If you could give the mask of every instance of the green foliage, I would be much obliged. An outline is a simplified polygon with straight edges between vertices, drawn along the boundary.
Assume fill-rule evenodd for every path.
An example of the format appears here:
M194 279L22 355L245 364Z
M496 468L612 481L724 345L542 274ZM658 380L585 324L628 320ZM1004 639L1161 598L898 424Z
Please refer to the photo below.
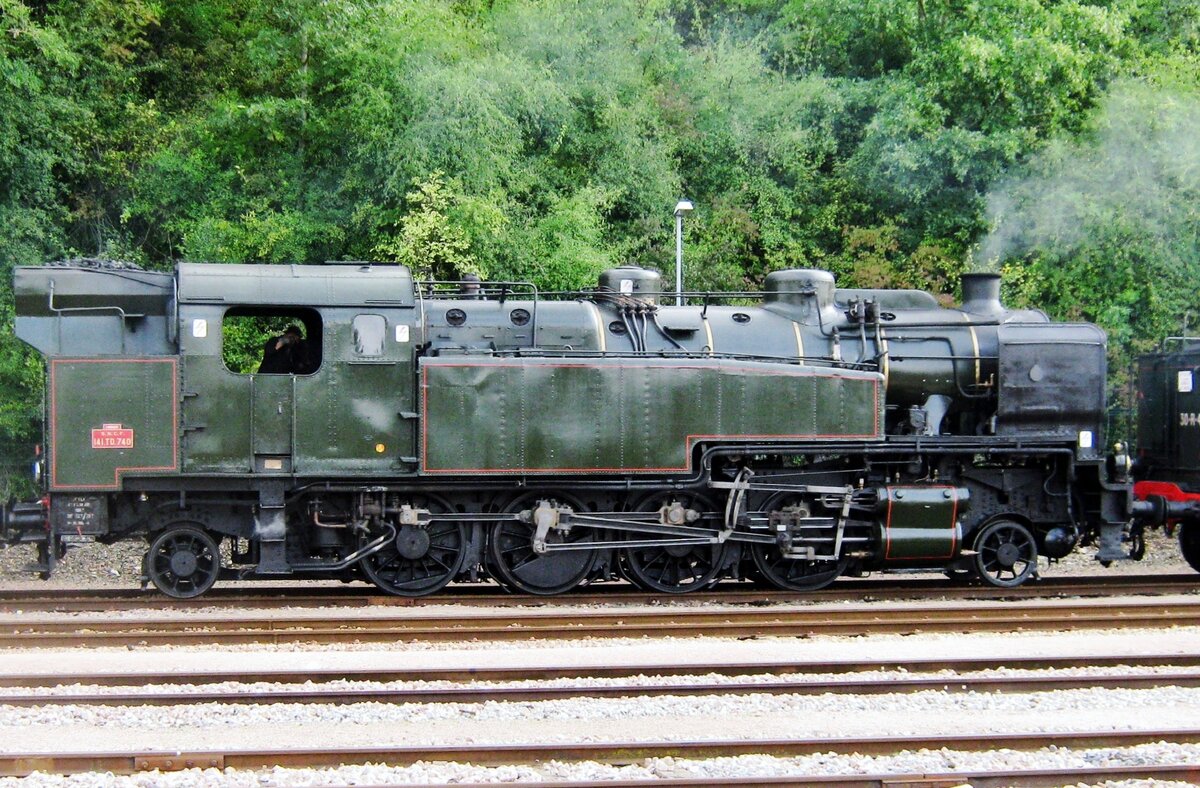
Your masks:
M64 37L35 17L25 5L9 0L0 0L0 127L0 443L6 460L16 466L4 469L12 479L26 479L26 460L33 462L32 441L36 439L41 422L42 360L13 337L12 266L37 263L63 253L69 220L67 180L83 166L70 133L78 109L68 90L72 73L81 61Z
M78 254L118 256L163 269L180 259L238 262L300 262L387 257L447 279L466 273L534 282L544 290L589 286L609 264L635 263L671 271L674 257L672 206L683 196L697 205L685 223L687 287L754 289L772 269L828 267L846 284L929 288L946 299L971 264L1001 266L1009 274L1008 297L1064 317L1094 319L1109 329L1119 366L1125 354L1175 330L1184 312L1196 310L1195 94L1200 80L1200 5L1182 0L978 0L966 4L949 0L505 0L350 0L57 0L37 4L0 0L0 399L0 443L26 444L38 432L41 364L11 337L10 267ZM237 364L257 363L262 327L247 330Z
M531 281L548 290L570 290L592 285L601 271L616 264L602 240L603 222L601 216L605 203L605 195L597 189L582 189L574 194L555 199L545 216L526 231L522 256L507 278Z
M979 258L1002 263L1011 280L1010 293L1021 303L1033 305L1051 304L1059 316L1097 322L1109 332L1112 369L1126 375L1134 354L1151 348L1164 336L1178 333L1186 315L1200 313L1200 297L1194 285L1200 275L1200 150L1194 130L1200 122L1200 90L1168 92L1145 81L1124 81L1114 86L1084 139L1058 139L1031 162L1025 177L1007 182L993 194L990 204L994 230L980 245Z
M226 368L235 373L244 374L256 373L263 360L264 347L269 340L282 334L291 325L295 324L296 320L288 316L226 316L222 322L222 357Z
M475 261L469 252L469 241L465 232L453 224L449 213L453 205L453 197L447 190L442 172L436 171L406 196L409 210L400 220L398 234L380 241L374 251L387 259L395 260L407 266L420 276L441 280L459 279L469 273L485 278L487 274Z
M67 212L64 186L59 175L77 170L81 165L68 131L77 106L59 91L65 81L62 76L78 66L79 57L57 32L37 22L23 4L9 0L0 0L0 89L0 203L0 257L6 265L40 262L44 257L62 253Z
M817 0L813 2L784 2L778 21L774 55L782 67L801 72L815 72L864 79L875 78L900 69L911 60L922 24L919 11L921 4L910 0L864 0L850 4L839 0Z

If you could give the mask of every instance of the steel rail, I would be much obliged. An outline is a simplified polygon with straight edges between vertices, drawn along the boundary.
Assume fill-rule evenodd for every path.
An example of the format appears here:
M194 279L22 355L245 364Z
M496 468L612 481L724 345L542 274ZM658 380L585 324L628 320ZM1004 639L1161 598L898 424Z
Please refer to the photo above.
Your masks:
M831 675L886 671L929 674L937 671L974 672L1004 668L1018 670L1049 670L1141 667L1200 668L1200 654L1145 654L1141 655L1084 655L1070 656L926 658L870 661L725 662L654 664L486 667L364 668L332 668L308 670L222 670L155 672L94 672L0 673L0 687L30 689L74 685L89 685L109 687L184 684L195 686L236 681L241 683L316 684L337 681L384 682L429 681L466 682L508 682L600 678L617 679L643 675L678 676Z
M43 693L0 695L0 707L85 706L127 707L140 706L176 706L197 704L250 705L304 704L309 705L346 705L358 703L421 704L506 702L530 702L587 698L617 699L670 696L820 695L829 694L858 695L902 694L926 691L994 693L1029 693L1079 689L1147 689L1163 687L1200 687L1200 671L1176 671L1169 673L1148 674L1002 677L971 676L793 681L760 681L753 683L732 683L707 681L653 685L630 684L550 686L419 688L372 688L237 690L205 690L185 686L173 691L51 694Z
M93 771L126 774L157 769L166 771L193 768L241 769L286 768L313 768L370 763L396 766L424 762L463 762L481 766L532 764L549 761L596 761L615 764L630 764L649 758L706 759L754 754L788 757L825 753L868 755L888 755L920 749L945 749L964 752L980 751L981 743L992 749L1036 751L1052 747L1078 749L1117 748L1158 742L1192 744L1200 739L1200 729L1153 729L1126 731L1003 733L989 734L682 741L639 741L617 742L443 745L306 749L167 751L0 753L0 776L26 776L35 771L65 774Z
M587 586L587 590L550 597L533 597L500 593L492 585L464 586L451 593L414 598L383 595L371 587L314 588L300 584L291 587L217 588L200 598L189 600L173 599L150 591L62 589L0 591L0 612L78 612L126 609L268 608L291 607L417 607L440 605L506 607L545 607L593 604L662 604L682 601L699 603L760 604L791 602L856 601L881 598L893 600L950 599L998 599L1091 596L1186 594L1200 591L1200 574L1183 575L1047 578L1011 589L953 583L938 578L868 580L842 579L833 587L808 593L747 588L745 583L726 582L713 589L679 595L644 592L625 584Z
M248 614L230 616L203 612L182 617L130 616L24 616L0 617L0 628L52 633L85 629L91 632L196 629L221 630L310 628L340 625L357 629L449 628L486 627L494 623L539 629L637 626L643 624L681 625L737 622L748 625L796 624L800 623L827 624L834 616L838 623L858 624L909 619L932 622L995 618L1003 619L1022 618L1032 622L1047 618L1062 621L1100 617L1109 619L1175 616L1186 617L1200 613L1200 597L1168 601L1132 599L1116 603L1106 600L982 601L969 604L950 603L929 607L881 604L749 607L739 606L657 606L608 609L533 609L520 611L519 616L503 610L476 610L468 612L453 610L380 610L355 614L349 611L318 611L290 616Z
M1097 784L1109 781L1138 780L1155 780L1192 783L1200 782L1200 767L1193 765L1141 765L1137 766L1112 766L1077 769L1068 768L1028 770L967 770L952 772L871 774L861 775L803 774L746 778L624 778L601 781L540 781L535 784L540 788L710 788L715 784L726 786L815 786L835 785L847 788L958 788L968 784L974 788L1010 788L1016 784L1025 788L1058 788L1065 784ZM490 788L496 784L460 783L458 788Z
M673 607L614 611L525 609L518 617L504 611L477 611L474 615L398 610L387 615L353 616L346 614L284 617L196 615L183 618L100 618L0 617L0 647L52 647L90 645L294 643L498 640L684 636L755 637L887 633L1145 628L1200 625L1200 599L1167 603L1154 600L978 603L923 608L874 606L816 605L791 609Z

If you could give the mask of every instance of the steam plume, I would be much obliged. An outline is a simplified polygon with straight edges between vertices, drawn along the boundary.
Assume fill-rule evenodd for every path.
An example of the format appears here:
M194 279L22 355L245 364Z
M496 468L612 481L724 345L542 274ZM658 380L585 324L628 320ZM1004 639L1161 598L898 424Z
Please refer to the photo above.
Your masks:
M988 218L992 231L982 241L973 259L975 270L993 270L1006 260L1040 250L1069 254L1095 232L1109 229L1118 223L1145 241L1200 239L1200 98L1195 94L1175 94L1139 83L1125 82L1114 85L1096 117L1095 132L1087 142L1056 141L1032 160L1028 178L1001 183L988 197Z

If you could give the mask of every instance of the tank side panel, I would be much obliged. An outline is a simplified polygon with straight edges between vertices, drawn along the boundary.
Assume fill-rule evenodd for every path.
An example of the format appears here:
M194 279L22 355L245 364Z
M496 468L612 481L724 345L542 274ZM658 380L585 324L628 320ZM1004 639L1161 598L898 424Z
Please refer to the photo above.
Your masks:
M178 472L178 379L176 358L123 358L119 359L51 359L49 364L50 490L118 490L123 475L133 474Z
M999 327L999 399L997 415L997 434L1004 436L1031 436L1072 440L1085 431L1091 433L1091 445L1081 447L1081 451L1091 455L1101 450L1100 436L1105 410L1106 338L1098 328L1087 324L1006 324Z
M434 358L422 360L422 468L425 473L673 473L691 470L693 449L698 442L833 439L877 440L882 437L882 387L878 374L778 364L698 359L593 359L585 362L554 359L473 359Z

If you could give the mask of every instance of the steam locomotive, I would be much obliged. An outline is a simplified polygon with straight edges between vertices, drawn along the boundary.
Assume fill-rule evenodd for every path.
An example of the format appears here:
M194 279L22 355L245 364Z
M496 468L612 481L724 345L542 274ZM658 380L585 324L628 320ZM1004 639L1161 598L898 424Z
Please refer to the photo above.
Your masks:
M921 569L973 575L994 586L1017 586L1036 574L1039 556L1061 559L1082 543L1096 544L1100 562L1140 557L1142 526L1179 516L1185 505L1154 493L1150 502L1134 501L1127 452L1104 450L1106 337L1095 325L1052 322L1041 312L1005 308L998 275L967 274L960 308L944 308L926 291L839 289L828 271L790 270L769 274L762 293L688 294L686 304L669 304L656 271L627 266L603 272L594 291L552 296L523 283L417 283L403 266L354 262L313 266L180 264L172 274L108 264L56 264L15 270L16 334L47 358L42 501L7 505L0 525L5 541L37 543L43 574L52 571L66 540L147 540L143 577L168 596L194 598L222 578L312 577L368 580L389 594L423 596L454 582L492 580L517 593L558 594L590 581L623 578L652 591L683 594L724 578L754 578L787 590L819 589L844 574ZM304 337L307 364L289 372L261 372L230 366L229 344L251 320L292 322Z

